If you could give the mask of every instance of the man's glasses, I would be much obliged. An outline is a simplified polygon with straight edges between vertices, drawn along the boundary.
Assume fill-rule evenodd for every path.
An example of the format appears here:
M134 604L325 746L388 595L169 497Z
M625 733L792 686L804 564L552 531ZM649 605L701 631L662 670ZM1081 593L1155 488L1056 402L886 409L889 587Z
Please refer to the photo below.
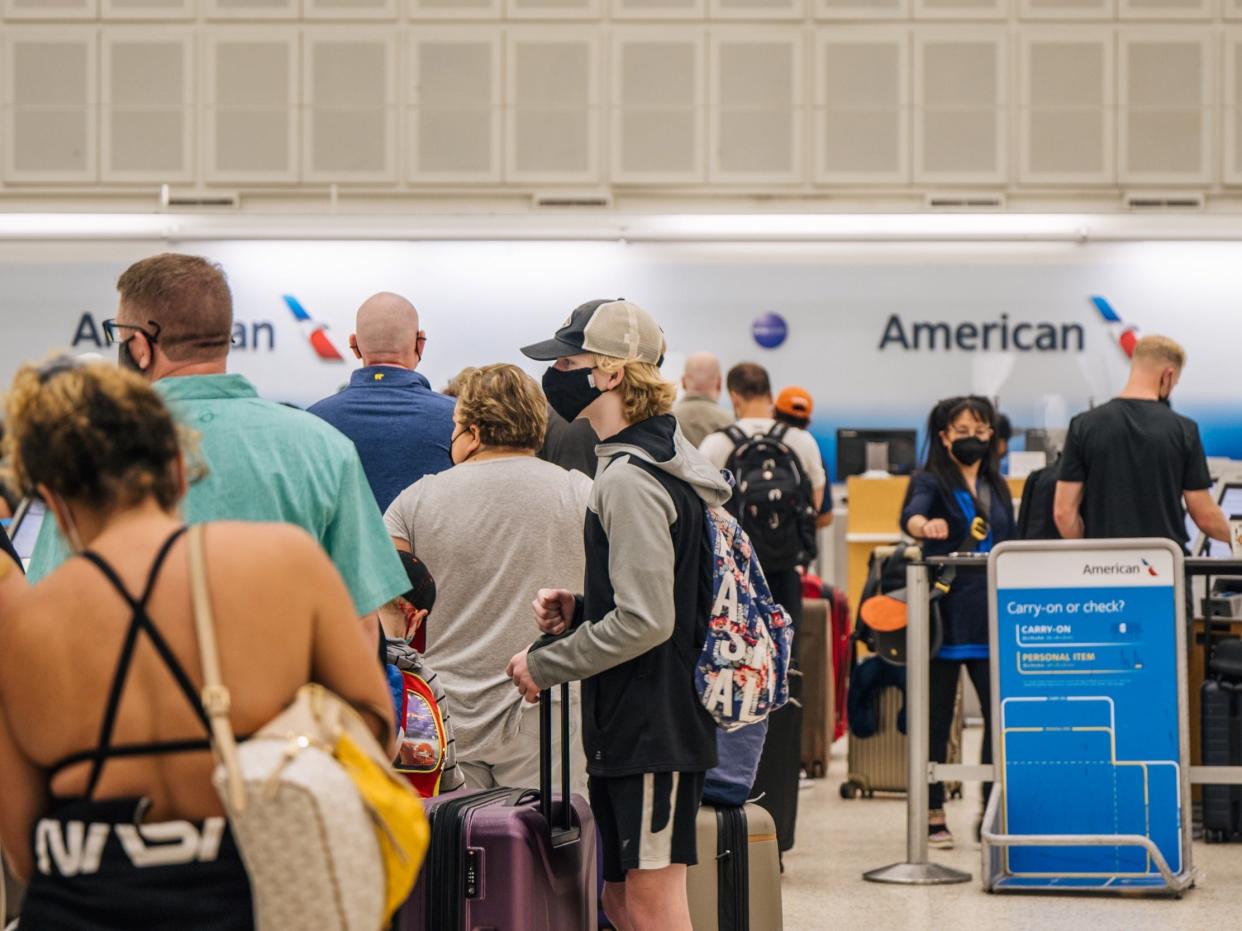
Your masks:
M119 323L114 317L103 321L102 325L107 345L112 345L122 342L126 339L119 331L126 330L134 330L144 335L152 343L157 343L162 327L158 322L148 320L147 325L153 329L149 331L138 325Z

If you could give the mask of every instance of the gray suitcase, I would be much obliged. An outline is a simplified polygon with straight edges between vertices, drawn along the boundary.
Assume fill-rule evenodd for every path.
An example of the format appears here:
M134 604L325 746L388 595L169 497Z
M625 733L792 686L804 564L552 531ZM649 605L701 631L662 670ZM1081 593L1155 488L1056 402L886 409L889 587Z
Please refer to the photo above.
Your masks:
M839 787L842 798L871 797L875 792L902 793L907 792L907 738L897 727L897 719L903 700L901 690L895 687L886 688L880 697L879 730L872 738L859 738L851 733L848 737L847 780ZM949 762L957 763L961 762L962 688L959 681L948 754ZM944 787L950 798L960 798L962 794L961 782L947 782Z
M753 804L732 808L718 808L705 804L700 809L697 820L697 864L687 872L687 891L694 931L779 931L783 929L780 868L776 828L771 816L764 808Z

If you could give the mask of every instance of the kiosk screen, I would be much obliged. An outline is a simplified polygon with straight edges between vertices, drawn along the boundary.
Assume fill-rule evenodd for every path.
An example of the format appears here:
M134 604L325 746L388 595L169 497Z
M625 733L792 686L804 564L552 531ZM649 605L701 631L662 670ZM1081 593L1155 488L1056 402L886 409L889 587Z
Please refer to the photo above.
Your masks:
M1242 515L1242 483L1228 483L1223 486L1217 499L1227 520ZM1231 545L1227 542L1208 539L1204 547L1204 555L1217 558L1230 558L1232 554Z

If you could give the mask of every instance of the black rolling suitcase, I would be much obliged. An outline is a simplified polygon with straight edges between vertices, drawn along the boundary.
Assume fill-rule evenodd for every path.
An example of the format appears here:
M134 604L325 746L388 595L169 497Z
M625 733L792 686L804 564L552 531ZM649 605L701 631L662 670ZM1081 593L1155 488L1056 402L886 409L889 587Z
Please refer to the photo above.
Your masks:
M768 811L774 821L781 855L794 846L801 765L802 710L801 703L801 676L792 670L789 680L790 698L788 703L770 714L768 718L768 731L751 795L755 803Z
M789 701L768 716L768 729L750 799L770 813L775 824L781 854L794 846L801 764L803 717L799 630L802 623L802 579L796 571L786 570L769 573L765 570L774 599L788 611L793 622L794 634L790 649L789 685Z
M1242 766L1242 640L1224 640L1213 646L1211 642L1211 626L1209 622L1205 650L1207 673L1201 689L1201 757L1204 766ZM1242 835L1242 786L1218 785L1203 785L1202 790L1202 808L1204 841L1219 842L1237 839Z

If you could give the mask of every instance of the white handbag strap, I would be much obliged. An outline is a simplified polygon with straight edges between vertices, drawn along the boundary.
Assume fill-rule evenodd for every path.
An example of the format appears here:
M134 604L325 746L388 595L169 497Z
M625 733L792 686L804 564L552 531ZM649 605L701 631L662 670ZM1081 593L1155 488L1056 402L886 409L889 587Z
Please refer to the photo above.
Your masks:
M239 811L245 808L245 787L242 779L236 740L229 720L230 694L222 679L214 619L207 582L207 573L205 553L205 525L198 524L191 527L188 533L188 548L191 592L194 618L201 659L204 683L201 695L202 703L210 721L212 741L219 759L224 764L228 778L229 801L234 810Z

